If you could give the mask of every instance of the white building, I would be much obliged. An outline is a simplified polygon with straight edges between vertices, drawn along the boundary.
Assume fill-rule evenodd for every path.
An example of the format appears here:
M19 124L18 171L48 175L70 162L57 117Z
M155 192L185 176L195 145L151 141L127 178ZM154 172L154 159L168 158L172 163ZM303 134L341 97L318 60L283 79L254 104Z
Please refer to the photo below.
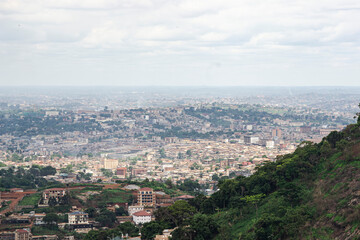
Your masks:
M138 211L140 212L135 212L133 215L133 220L136 225L141 224L143 224L151 221L151 214L147 213L149 212L143 211Z
M45 214L37 213L35 214L34 215L35 220L34 223L36 225L44 225L45 223L43 220L43 218L47 215Z
M134 213L139 212L144 210L144 206L139 205L135 205L133 206L129 206L128 208L128 212L130 216L133 216Z
M76 212L68 213L68 224L73 225L84 224L88 224L88 214L84 212L80 212L78 211Z
M265 145L266 143L266 148L272 148L270 149L274 148L275 144L274 141L266 141Z

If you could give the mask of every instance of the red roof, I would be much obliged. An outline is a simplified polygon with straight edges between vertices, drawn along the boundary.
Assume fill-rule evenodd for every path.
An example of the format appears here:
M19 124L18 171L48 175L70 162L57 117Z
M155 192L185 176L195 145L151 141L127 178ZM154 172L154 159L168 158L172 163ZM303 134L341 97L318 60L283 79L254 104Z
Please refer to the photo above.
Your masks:
M139 189L139 191L153 191L153 189L151 188L146 187Z
M150 216L152 215L145 211L140 211L138 212L133 213L134 216Z
M23 229L17 229L16 232L23 233L29 233L29 232Z

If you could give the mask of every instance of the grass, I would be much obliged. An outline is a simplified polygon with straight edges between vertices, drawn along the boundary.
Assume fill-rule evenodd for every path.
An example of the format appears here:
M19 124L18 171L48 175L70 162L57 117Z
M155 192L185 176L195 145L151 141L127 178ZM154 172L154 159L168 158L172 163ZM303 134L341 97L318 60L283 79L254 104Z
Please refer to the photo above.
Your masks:
M357 168L360 168L360 161L353 161L355 162L351 162L350 165Z
M340 182L341 183L337 183L332 189L331 192L334 192L338 189L344 184Z
M31 205L37 205L41 197L41 193L37 193L27 196L25 196L19 203L18 205L22 206Z
M93 196L90 197L91 200L96 202L113 203L125 203L129 201L131 194L132 196L131 192L119 189L106 189L108 190L103 190L100 194Z
M334 222L339 222L340 223L345 221L346 220L343 216L337 215L336 217L335 215Z

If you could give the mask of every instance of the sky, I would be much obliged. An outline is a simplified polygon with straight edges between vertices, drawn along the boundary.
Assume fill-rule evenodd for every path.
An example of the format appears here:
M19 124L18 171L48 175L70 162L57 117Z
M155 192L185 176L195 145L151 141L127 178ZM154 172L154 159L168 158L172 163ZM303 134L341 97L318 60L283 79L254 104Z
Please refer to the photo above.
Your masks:
M178 0L0 0L0 86L200 86L360 86L360 0Z

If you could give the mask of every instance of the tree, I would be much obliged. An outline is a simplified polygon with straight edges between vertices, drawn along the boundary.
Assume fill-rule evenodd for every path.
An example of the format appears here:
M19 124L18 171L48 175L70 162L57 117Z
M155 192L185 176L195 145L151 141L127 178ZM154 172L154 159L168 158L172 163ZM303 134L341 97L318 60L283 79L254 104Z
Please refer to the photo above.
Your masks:
M87 209L86 208L85 212L88 213L89 218L93 218L97 216L97 212L95 208L93 207L91 207Z
M126 216L127 214L127 213L123 207L118 207L120 208L116 208L115 211L116 216Z
M357 112L355 117L354 118L358 117L357 118L357 124L360 125L360 112ZM360 109L360 102L358 106Z
M105 209L101 209L100 215L95 218L95 220L99 222L102 225L100 226L112 227L114 224L116 220L116 216L114 212L107 210L109 209L103 208Z
M164 148L162 148L159 150L160 158L166 158L166 156Z
M165 182L165 184L166 184L168 188L173 188L173 185L171 179L167 179Z
M154 239L155 235L162 234L162 231L165 229L157 222L151 221L153 222L145 223L143 226L141 230L141 239L147 240L151 240Z
M194 230L195 234L195 238L193 239L201 239L205 240L209 239L213 239L218 232L219 227L212 217L204 214L199 214L199 213L195 215L191 221L191 228Z
M42 176L55 175L56 173L56 169L50 166L46 166L46 167L40 169L40 175Z
M212 180L215 181L219 181L219 176L216 174L215 173L212 177Z
M261 199L265 197L265 194L262 193L260 194L246 196L243 198L241 198L241 200L245 200L246 202L254 205L256 210L256 217L258 214L258 204L261 200Z
M186 151L186 155L189 157L193 156L192 155L192 151L190 149Z
M51 207L53 207L57 205L58 203L55 197L50 197L48 201L48 205Z
M58 223L59 219L58 215L55 213L48 213L43 219L44 222L48 225L56 225Z
M216 205L213 199L212 198L208 198L204 200L200 205L200 211L205 214L211 214L215 213Z
M104 176L108 177L112 177L113 176L113 172L110 170L103 168L100 169Z
M123 222L125 223L121 223L117 228L121 231L120 232L125 235L127 234L132 237L138 236L139 234L139 230L135 225L130 222Z
M188 223L188 222L191 218L196 212L196 209L187 202L183 200L179 200L169 207L168 207L173 220L175 225L178 226Z

